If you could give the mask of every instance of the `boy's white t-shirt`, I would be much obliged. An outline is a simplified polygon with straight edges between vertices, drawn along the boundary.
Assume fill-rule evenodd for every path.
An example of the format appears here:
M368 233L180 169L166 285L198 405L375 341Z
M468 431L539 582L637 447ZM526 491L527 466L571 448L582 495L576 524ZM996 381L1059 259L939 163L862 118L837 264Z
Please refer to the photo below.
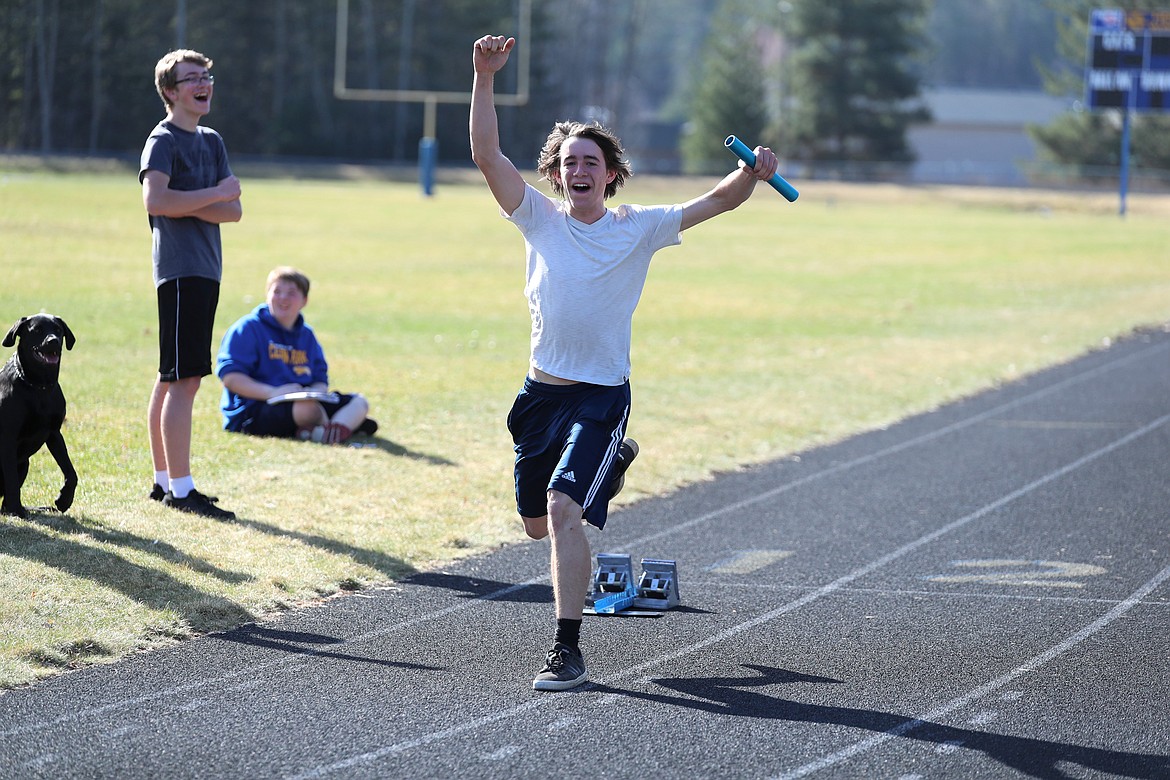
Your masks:
M623 205L608 210L599 221L588 225L569 216L567 202L553 200L528 184L521 205L507 219L519 227L525 239L527 258L526 292L532 321L530 365L551 375L565 379L610 386L622 385L629 377L632 316L642 293L653 253L659 249L681 243L682 205L641 206Z

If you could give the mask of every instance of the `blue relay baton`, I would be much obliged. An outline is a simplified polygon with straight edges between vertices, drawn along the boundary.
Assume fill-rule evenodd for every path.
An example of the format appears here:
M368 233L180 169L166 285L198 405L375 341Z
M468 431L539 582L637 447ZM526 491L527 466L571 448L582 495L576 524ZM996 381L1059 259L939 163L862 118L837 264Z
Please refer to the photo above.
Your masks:
M730 135L725 140L725 146L749 167L754 167L756 163L756 156L749 148L734 135ZM799 193L792 185L777 173L769 179L768 183L788 201L793 202L797 200Z

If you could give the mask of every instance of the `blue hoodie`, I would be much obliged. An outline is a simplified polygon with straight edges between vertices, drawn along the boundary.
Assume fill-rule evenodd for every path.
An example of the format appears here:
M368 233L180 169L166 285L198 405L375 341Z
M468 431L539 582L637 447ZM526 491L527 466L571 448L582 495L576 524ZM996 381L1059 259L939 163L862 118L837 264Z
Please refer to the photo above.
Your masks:
M266 304L262 304L236 322L224 335L217 358L216 373L221 380L229 373L240 372L260 382L275 386L296 383L307 387L315 383L323 383L328 387L328 369L324 354L311 327L306 324L301 314L291 329L285 329L271 314ZM266 401L242 397L224 388L221 404L224 417L224 429L238 432Z

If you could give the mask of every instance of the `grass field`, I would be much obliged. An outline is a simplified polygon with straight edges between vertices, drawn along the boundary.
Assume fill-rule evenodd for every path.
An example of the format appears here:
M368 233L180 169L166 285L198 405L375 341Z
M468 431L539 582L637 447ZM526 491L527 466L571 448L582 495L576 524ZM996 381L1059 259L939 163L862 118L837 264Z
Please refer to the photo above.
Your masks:
M526 367L528 328L520 235L498 215L486 189L474 176L455 175L426 200L412 182L244 178L245 220L223 229L226 259L216 336L262 299L265 275L276 264L298 265L314 282L307 313L326 349L336 387L365 392L382 427L375 447L337 447L230 435L220 431L218 380L207 378L197 400L193 469L198 484L241 518L226 524L178 514L146 499L152 475L143 419L157 359L148 229L134 172L58 174L0 169L0 325L43 309L66 318L79 340L63 361L62 382L70 405L65 434L82 480L72 510L0 521L0 689L228 626L523 540L512 502L510 441L503 421ZM739 210L688 232L682 246L658 253L634 324L634 406L630 431L643 450L618 503L627 503L747 464L772 459L900 419L1092 349L1138 325L1160 325L1170 318L1170 197L1131 195L1127 219L1117 217L1116 194L807 184L793 206L765 188ZM669 202L696 195L712 181L635 177L623 197L640 202ZM61 477L47 451L39 453L24 492L26 505L49 505Z

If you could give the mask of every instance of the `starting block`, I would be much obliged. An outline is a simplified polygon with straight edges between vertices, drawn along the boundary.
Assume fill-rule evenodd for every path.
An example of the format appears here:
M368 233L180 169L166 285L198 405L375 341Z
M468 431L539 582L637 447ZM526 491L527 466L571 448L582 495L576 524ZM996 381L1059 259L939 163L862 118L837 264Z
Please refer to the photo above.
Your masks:
M680 603L680 598L677 580L677 569L676 562L672 560L651 559L643 558L641 563L643 571L637 587L637 597L633 605L643 608L665 610L671 609Z
M642 572L635 585L631 555L625 554L599 553L593 575L593 588L586 605L585 613L599 615L623 614L634 616L658 616L680 603L676 561L642 558Z

